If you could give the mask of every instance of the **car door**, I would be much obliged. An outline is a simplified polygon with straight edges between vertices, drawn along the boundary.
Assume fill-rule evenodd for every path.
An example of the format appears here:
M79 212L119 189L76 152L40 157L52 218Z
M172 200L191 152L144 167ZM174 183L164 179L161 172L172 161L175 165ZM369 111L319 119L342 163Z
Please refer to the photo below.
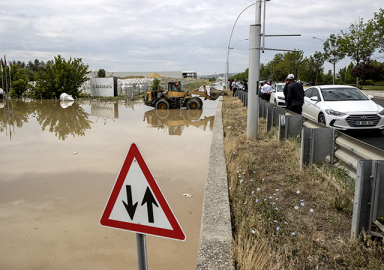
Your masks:
M321 99L319 91L317 88L313 88L313 90L311 93L311 97L307 100L308 102L308 110L307 108L308 116L309 118L316 122L318 121L318 116L320 111L319 102L321 102ZM313 100L314 97L318 98L315 100Z
M309 113L310 109L311 108L309 107L313 105L310 103L310 98L312 94L314 88L307 88L309 89L305 90L304 101L302 111L302 115L307 118L310 118Z

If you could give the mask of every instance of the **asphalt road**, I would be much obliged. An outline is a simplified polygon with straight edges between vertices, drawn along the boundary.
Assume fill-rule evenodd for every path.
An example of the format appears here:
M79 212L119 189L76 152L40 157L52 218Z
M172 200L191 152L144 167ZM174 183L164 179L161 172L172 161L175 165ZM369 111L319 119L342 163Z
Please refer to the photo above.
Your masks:
M367 131L346 131L344 133L357 139L364 142L383 150L384 150L384 132L379 133ZM376 97L372 100L374 101L378 104L384 107L384 99Z

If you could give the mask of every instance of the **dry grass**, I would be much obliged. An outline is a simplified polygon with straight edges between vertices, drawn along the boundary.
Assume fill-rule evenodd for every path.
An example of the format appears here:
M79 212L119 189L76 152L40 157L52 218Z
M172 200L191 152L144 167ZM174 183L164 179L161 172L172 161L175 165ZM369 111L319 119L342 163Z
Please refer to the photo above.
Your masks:
M246 109L238 99L228 95L224 97L223 110L224 139L233 230L234 251L237 269L384 269L382 242L373 242L367 237L361 241L350 241L353 185L343 173L324 165L321 172L312 166L300 170L300 139L282 141L278 140L276 128L267 133L265 120L259 119L258 140L246 140Z

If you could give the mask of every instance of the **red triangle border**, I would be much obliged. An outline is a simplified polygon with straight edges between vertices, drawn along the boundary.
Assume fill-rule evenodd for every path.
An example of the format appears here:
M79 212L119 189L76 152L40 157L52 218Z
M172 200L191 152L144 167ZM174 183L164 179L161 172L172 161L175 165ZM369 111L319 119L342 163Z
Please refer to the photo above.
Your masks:
M118 229L133 231L139 233L185 241L186 237L182 229L167 202L157 183L149 169L138 147L135 143L132 143L115 183L108 200L100 220L100 224L103 226L112 227ZM135 157L152 191L155 198L163 210L173 230L126 222L109 219L111 213L129 170Z

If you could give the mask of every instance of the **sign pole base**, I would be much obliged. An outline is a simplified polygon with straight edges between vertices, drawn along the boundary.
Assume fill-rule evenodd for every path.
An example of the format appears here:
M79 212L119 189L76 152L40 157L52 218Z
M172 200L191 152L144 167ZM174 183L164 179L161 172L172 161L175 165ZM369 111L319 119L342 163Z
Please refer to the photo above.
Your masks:
M138 262L138 269L141 270L148 270L147 256L146 249L146 243L145 236L144 234L136 233L137 246Z

